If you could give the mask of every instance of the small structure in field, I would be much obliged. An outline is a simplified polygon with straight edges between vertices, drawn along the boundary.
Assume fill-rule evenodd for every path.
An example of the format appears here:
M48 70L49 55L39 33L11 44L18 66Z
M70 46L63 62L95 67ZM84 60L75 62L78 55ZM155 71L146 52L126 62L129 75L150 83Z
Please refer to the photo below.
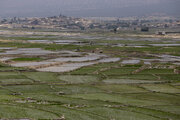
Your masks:
M164 31L158 31L157 30L156 35L166 35L166 32Z
M148 32L149 31L149 27L141 27L141 31L144 32Z

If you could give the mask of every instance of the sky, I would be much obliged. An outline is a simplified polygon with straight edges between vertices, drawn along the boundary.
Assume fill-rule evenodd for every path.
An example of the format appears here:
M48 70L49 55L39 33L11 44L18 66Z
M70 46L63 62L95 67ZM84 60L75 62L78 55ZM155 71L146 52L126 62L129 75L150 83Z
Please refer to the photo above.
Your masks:
M41 17L52 16L62 14L69 16L82 17L120 17L135 16L139 16L151 14L156 13L163 13L169 15L173 15L180 16L180 0L0 0L0 17L16 17L14 16L21 17Z

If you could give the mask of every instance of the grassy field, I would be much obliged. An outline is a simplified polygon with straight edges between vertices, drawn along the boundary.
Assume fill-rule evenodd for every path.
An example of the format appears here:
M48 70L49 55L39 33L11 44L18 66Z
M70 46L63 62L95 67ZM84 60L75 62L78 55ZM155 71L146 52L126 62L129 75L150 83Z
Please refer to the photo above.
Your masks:
M92 45L62 45L54 44L32 43L28 43L27 40L41 40L45 39L49 40L68 39L68 37L60 36L47 36L45 35L40 38L36 36L13 36L9 37L1 35L0 47L33 48L40 48L53 51L66 50L76 51L78 48L80 52L96 52L103 51L103 53L112 57L120 57L121 61L106 63L100 63L88 66L82 67L76 70L62 73L48 72L40 72L34 69L23 67L13 67L7 64L9 63L24 62L36 62L43 61L48 56L31 56L13 55L14 58L9 61L0 63L0 119L41 119L80 120L180 120L180 74L175 72L180 67L174 63L180 62L178 60L165 63L154 60L148 65L143 63L143 59L161 59L158 57L150 54L161 55L174 55L175 57L179 56L180 51L180 47L152 47L147 44L156 43L171 43L169 39L163 38L157 41L147 41L140 37L135 40L127 40L128 36L119 35L111 33L101 33L81 33L81 35L89 35L91 38L99 35L105 37L124 37L124 40L105 40L102 38L99 40L92 40L97 43L122 44L142 44L146 47L121 47L96 44ZM122 64L122 60L130 60L133 59L140 59L140 62L136 64ZM77 40L88 41L93 41L85 38ZM5 56L0 54L0 58ZM0 53L4 53L3 49ZM9 41L4 41L8 39Z
M15 61L39 61L43 59L40 58L15 58L11 60Z

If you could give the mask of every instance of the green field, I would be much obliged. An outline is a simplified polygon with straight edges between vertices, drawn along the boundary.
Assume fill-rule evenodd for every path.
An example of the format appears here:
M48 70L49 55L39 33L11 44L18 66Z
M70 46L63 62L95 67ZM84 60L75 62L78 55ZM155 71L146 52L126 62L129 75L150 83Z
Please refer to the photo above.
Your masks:
M26 67L14 67L10 64L25 62L28 63L46 61L46 58L56 58L57 54L47 55L34 55L28 56L20 54L13 54L14 59L11 59L5 62L1 61L0 64L0 119L29 119L36 120L41 119L78 120L180 120L180 74L176 72L180 65L174 64L179 62L178 60L174 61L162 62L155 60L148 65L143 62L144 59L162 59L157 55L174 55L175 57L179 56L180 51L180 47L151 47L149 44L159 43L157 44L170 43L170 39L163 38L157 41L149 41L144 38L137 37L135 41L131 40L125 40L129 37L121 33L117 34L105 32L79 33L83 36L98 37L105 37L100 39L75 38L67 36L51 36L45 35L40 37L23 35L18 37L14 36L9 37L1 35L0 47L31 48L41 48L45 50L50 50L56 52L63 50L76 51L78 50L84 54L91 53L96 53L113 57L121 57L120 61L113 62L97 63L92 65L80 67L78 69L67 72L41 72L35 69ZM61 39L66 40L79 40L83 42L95 41L95 45L79 45L71 44L67 45L38 43L28 43L27 40L57 40ZM146 47L129 47L125 46L121 47L113 46L113 44L142 44ZM140 62L136 64L122 64L122 60L130 60L139 58ZM105 40L106 37L123 37L123 40ZM0 58L11 56L9 55L4 55L0 54ZM111 45L104 45L101 43L107 43ZM5 53L3 49L0 53ZM54 64L55 68L59 65ZM92 62L98 61L97 59ZM141 35L144 33L138 33ZM59 55L65 55L63 53Z

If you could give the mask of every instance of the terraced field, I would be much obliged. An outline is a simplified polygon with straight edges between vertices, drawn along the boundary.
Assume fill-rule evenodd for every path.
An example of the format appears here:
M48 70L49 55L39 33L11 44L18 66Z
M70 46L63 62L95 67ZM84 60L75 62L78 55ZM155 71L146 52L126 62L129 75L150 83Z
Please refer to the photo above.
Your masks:
M137 38L123 37L116 34L104 33L100 36L97 34L77 33L82 35L81 37L77 36L66 36L56 33L53 39L46 36L42 37L42 43L40 38L36 39L26 35L17 38L12 36L1 35L2 39L0 42L0 119L48 119L71 120L180 120L180 65L179 67L180 59L180 49L178 45L167 46L167 44L179 44L179 40L173 39L168 41L163 38ZM137 45L141 44L142 47L135 47L131 45L121 46L113 45L116 44L124 44L126 43ZM66 43L66 39L68 44L57 44L57 40L63 38L59 43ZM80 40L82 44L75 44ZM167 43L165 46L159 45ZM45 37L48 42L46 44Z

